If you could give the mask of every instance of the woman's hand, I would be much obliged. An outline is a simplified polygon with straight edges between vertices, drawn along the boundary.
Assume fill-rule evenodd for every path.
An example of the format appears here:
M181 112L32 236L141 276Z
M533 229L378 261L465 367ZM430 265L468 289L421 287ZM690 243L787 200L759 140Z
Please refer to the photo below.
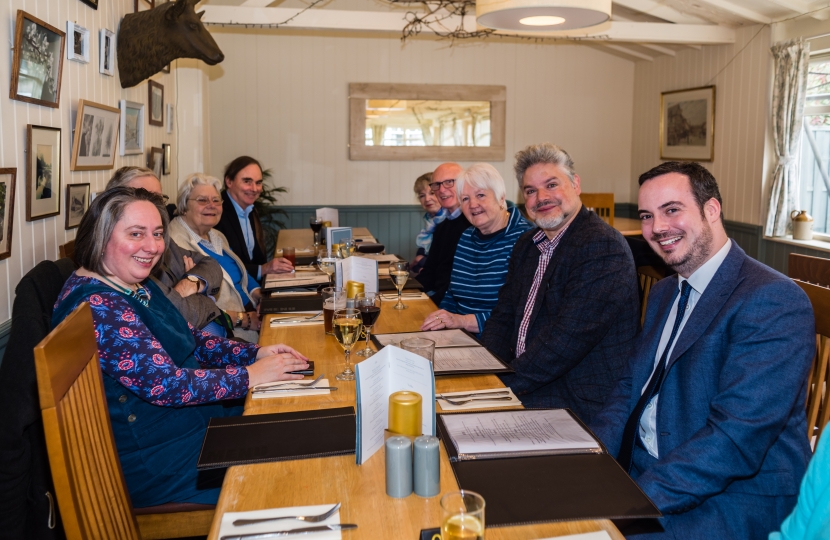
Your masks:
M191 257L185 255L184 257L183 255L183 261L185 272L189 272L193 267L194 269L195 265Z
M276 344L261 347L258 351L257 356L257 360L270 356L281 354L291 355L296 358L306 361L308 360L308 358L291 347L283 344Z
M243 328L252 330L259 331L261 327L261 320L257 311L246 312L243 316ZM244 328L248 326L250 328Z
M302 370L308 367L307 359L302 355L293 349L284 345L274 345L261 348L258 352L256 361L247 367L249 379L249 388L262 384L279 381L297 380L302 379L303 375L293 374L289 372Z
M454 314L444 310L437 310L426 317L424 322L421 326L421 331L428 331L458 328L477 333L479 332L477 318L473 315L464 315Z

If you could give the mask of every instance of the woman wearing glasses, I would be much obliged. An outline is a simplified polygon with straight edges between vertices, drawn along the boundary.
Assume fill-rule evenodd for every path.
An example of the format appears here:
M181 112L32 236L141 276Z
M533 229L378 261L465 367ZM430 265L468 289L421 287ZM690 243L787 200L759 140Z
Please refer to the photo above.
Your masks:
M260 298L260 289L256 280L248 274L243 263L231 249L225 236L214 228L220 220L223 210L222 198L220 194L221 184L219 180L201 173L195 173L188 176L180 185L177 198L178 216L170 224L170 239L181 247L203 253L215 259L223 269L223 282L216 300L217 306L226 312L233 322L233 337L256 343L258 339L260 320L256 308Z

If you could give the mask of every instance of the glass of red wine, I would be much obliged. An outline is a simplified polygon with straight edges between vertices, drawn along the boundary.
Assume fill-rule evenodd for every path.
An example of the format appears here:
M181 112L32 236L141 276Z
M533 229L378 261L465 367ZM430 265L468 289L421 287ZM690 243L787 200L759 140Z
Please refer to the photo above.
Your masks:
M375 352L369 347L370 335L373 326L379 318L382 302L380 293L362 292L356 295L354 301L354 306L360 313L365 331L366 335L366 347L356 352L355 354L362 357L371 357Z
M315 216L311 216L309 219L310 226L313 232L314 236L314 247L316 248L320 246L321 240L320 235L323 224L323 220Z

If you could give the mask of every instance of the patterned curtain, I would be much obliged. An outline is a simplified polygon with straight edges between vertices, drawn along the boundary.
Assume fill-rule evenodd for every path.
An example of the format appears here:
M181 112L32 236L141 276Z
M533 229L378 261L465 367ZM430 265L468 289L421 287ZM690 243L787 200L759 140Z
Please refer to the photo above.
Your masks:
M802 127L802 121L806 92L810 45L801 38L777 44L771 48L775 63L775 76L773 92L772 115L775 147L777 162L774 172L765 231L765 236L782 236L786 234L791 211L797 209L798 161L797 154Z

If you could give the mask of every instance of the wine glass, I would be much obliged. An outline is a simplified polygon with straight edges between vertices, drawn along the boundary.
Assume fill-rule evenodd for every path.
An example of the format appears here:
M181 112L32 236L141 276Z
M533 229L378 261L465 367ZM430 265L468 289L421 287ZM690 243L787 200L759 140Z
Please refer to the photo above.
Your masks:
M389 274L398 291L398 301L393 307L398 310L407 309L407 306L402 301L402 291L409 277L409 263L406 261L396 261L389 264Z
M314 247L316 248L320 246L320 233L322 229L323 224L323 220L315 216L311 216L309 219L309 223L314 235Z
M317 256L317 262L320 270L327 274L329 277L330 284L333 284L332 277L335 272L336 268L336 257L329 257L326 249L323 248L318 251Z
M353 255L356 249L356 244L353 239L344 239L340 245L340 249L341 257L345 259Z
M359 310L366 335L366 347L356 352L357 356L368 357L372 356L374 352L369 345L371 331L380 314L382 301L380 293L362 292L356 295L354 301L355 308Z
M344 371L336 375L336 380L355 380L355 374L350 365L350 354L352 346L359 338L363 326L361 316L359 310L351 308L344 309L335 311L333 321L333 328L334 334L337 340L343 348L345 353L345 367Z

